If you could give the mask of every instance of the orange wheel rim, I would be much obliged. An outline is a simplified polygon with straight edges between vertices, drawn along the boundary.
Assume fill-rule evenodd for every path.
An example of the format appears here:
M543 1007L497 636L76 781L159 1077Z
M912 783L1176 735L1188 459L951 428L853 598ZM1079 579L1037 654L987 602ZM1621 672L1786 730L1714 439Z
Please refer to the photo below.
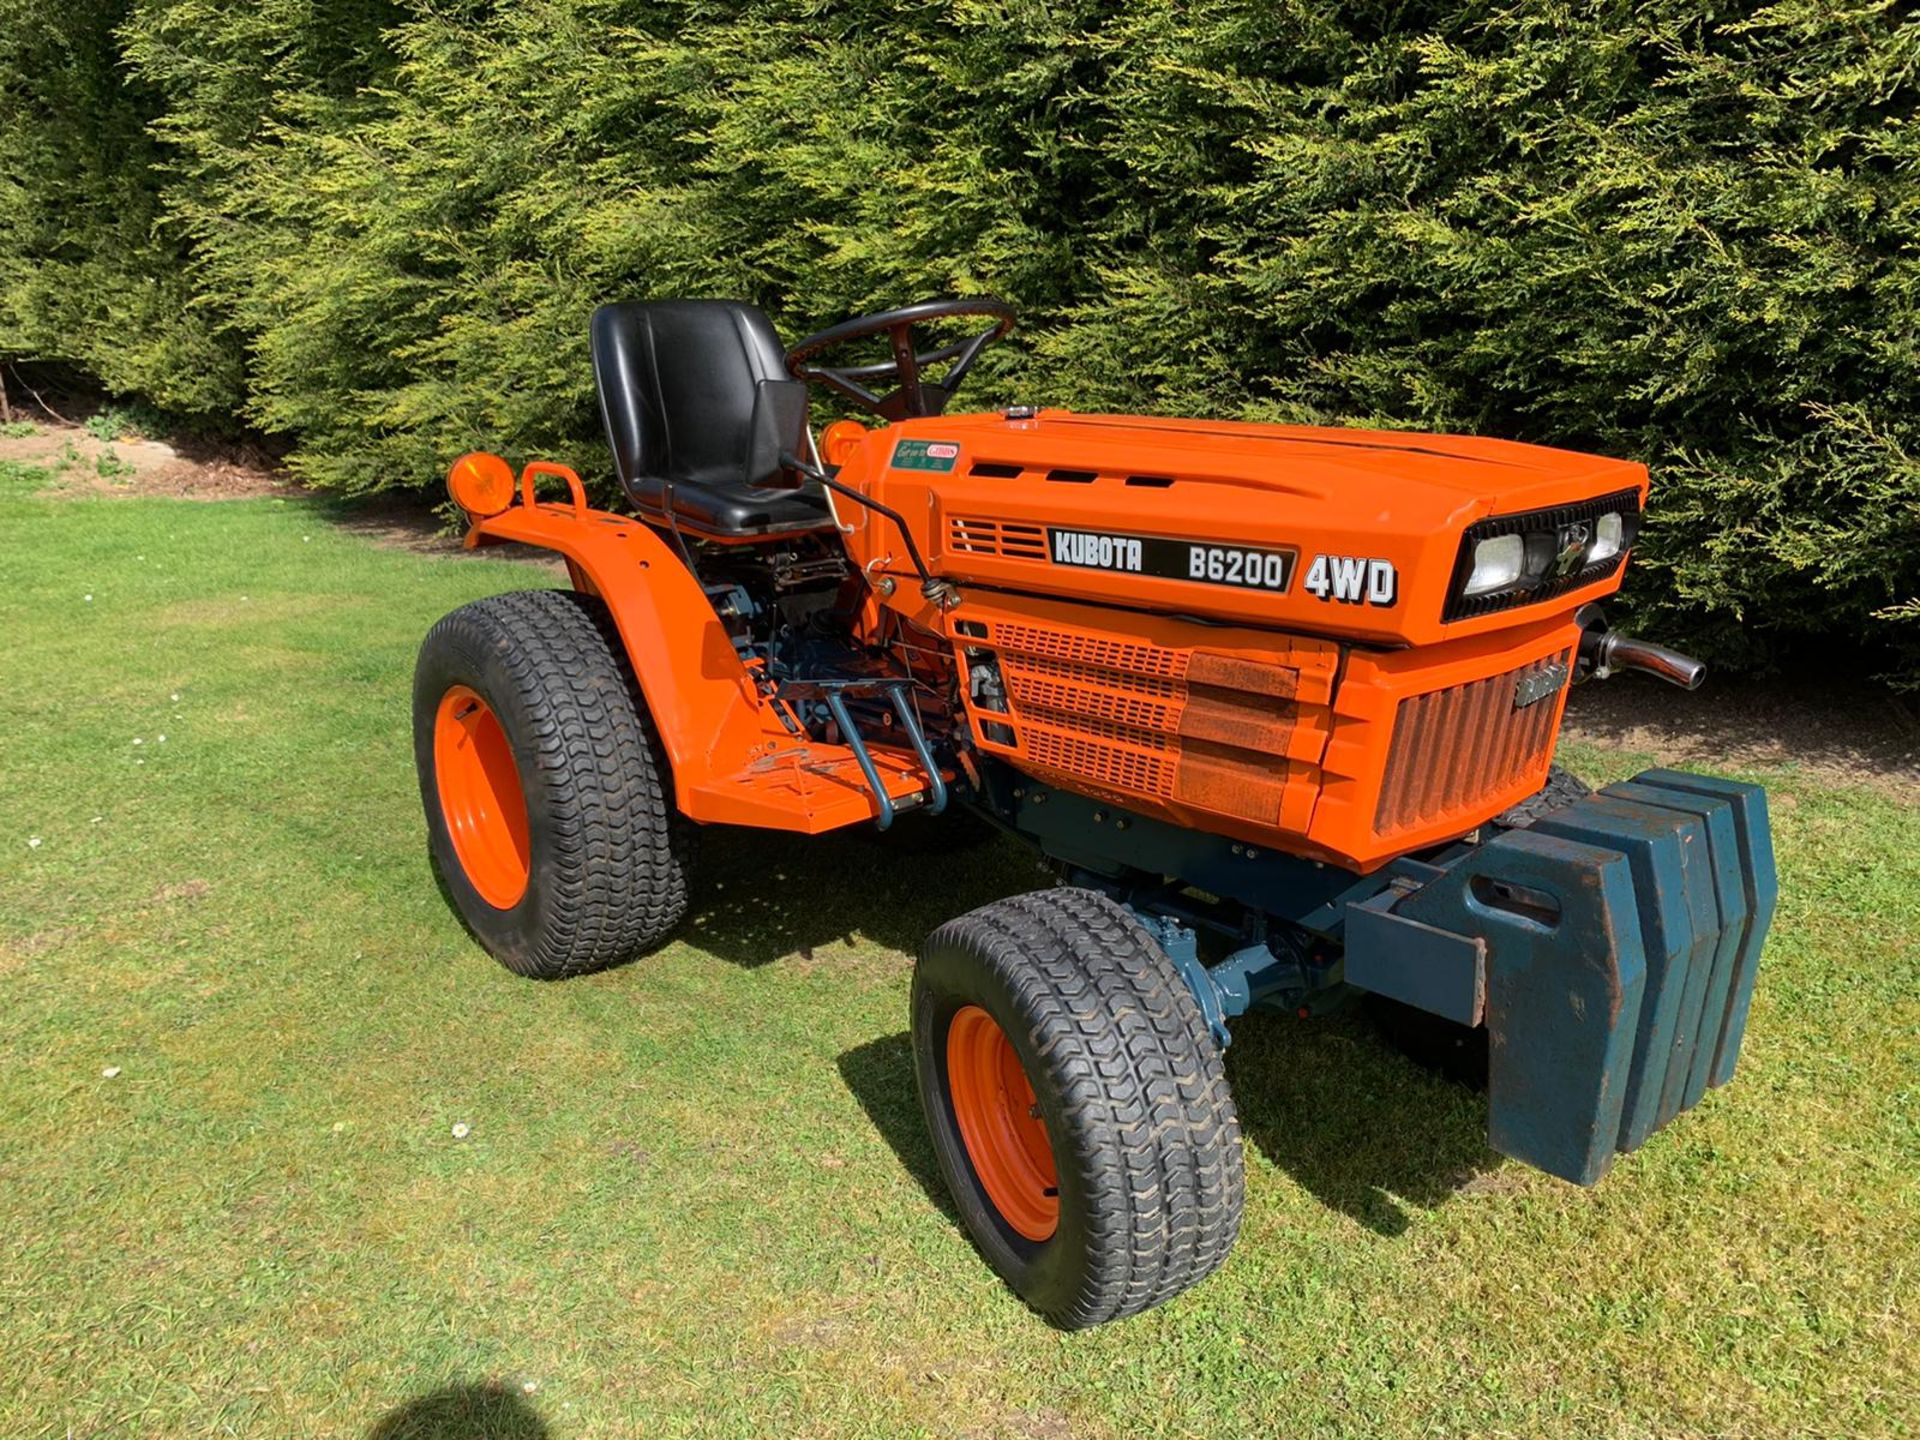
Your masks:
M958 1127L976 1175L1000 1216L1016 1233L1035 1243L1049 1239L1057 1230L1059 1214L1057 1172L1045 1124L1040 1117L1035 1093L1005 1032L983 1008L969 1004L955 1015L948 1030L947 1063L949 1088Z
M529 844L527 811L511 746L494 711L483 698L467 686L454 686L442 697L436 716L434 736L435 775L442 813L464 875L484 900L497 909L511 909L525 893L529 876Z

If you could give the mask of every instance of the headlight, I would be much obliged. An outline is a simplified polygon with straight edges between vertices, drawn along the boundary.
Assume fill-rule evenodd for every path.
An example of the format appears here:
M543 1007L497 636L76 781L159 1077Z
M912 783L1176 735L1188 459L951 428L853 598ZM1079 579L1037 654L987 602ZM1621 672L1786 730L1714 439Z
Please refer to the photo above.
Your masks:
M1478 596L1502 589L1517 581L1524 572L1526 547L1524 538L1517 534L1490 537L1480 541L1474 547L1471 571L1462 592L1466 596Z
M1588 562L1592 563L1613 557L1623 549L1624 523L1622 515L1617 511L1609 511L1599 516L1595 524L1594 540L1588 551Z
M1640 516L1638 491L1626 491L1578 504L1478 521L1464 533L1443 618L1450 621L1545 600L1606 578L1618 569L1635 537Z

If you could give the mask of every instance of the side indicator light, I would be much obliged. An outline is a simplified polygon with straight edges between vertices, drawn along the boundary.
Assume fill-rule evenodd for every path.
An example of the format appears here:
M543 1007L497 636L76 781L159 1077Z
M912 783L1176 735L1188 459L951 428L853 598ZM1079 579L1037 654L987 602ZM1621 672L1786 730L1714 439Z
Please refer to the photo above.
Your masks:
M450 468L447 485L451 498L472 517L482 519L501 513L512 504L516 479L513 470L502 457L486 452L471 452L458 458Z

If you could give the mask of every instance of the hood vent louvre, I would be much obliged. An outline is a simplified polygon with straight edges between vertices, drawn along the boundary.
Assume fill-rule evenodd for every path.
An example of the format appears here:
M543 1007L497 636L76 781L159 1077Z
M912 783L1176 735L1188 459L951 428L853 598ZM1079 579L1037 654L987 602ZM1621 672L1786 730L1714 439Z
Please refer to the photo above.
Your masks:
M998 556L1008 558L1044 560L1048 554L1044 529L1036 525L1006 522L980 517L956 517L951 518L949 530L950 550L960 554Z

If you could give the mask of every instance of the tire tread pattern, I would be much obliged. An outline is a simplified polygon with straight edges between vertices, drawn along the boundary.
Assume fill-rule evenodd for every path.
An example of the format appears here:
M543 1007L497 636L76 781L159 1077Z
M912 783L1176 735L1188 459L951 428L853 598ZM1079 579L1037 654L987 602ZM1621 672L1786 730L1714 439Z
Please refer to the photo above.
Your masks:
M450 644L472 655L492 651L532 724L515 749L532 751L533 771L520 776L530 804L542 808L552 845L539 880L544 893L531 945L518 954L499 956L509 968L534 978L559 979L607 968L660 943L688 908L692 829L672 804L669 773L623 644L603 601L574 591L544 590L507 593L476 601L448 615L430 633L424 645Z
M1490 823L1505 828L1526 828L1552 812L1579 801L1591 793L1591 786L1570 771L1556 765L1550 768L1547 779L1540 790L1501 813Z
M995 901L936 930L928 944L965 945L997 971L1031 1021L1031 1040L1075 1120L1068 1128L1072 1158L1084 1182L1087 1204L1087 1253L1078 1290L1043 1310L1056 1324L1075 1329L1132 1315L1170 1299L1210 1274L1225 1259L1238 1234L1244 1183L1240 1130L1219 1051L1184 980L1128 910L1095 891L1065 887Z

